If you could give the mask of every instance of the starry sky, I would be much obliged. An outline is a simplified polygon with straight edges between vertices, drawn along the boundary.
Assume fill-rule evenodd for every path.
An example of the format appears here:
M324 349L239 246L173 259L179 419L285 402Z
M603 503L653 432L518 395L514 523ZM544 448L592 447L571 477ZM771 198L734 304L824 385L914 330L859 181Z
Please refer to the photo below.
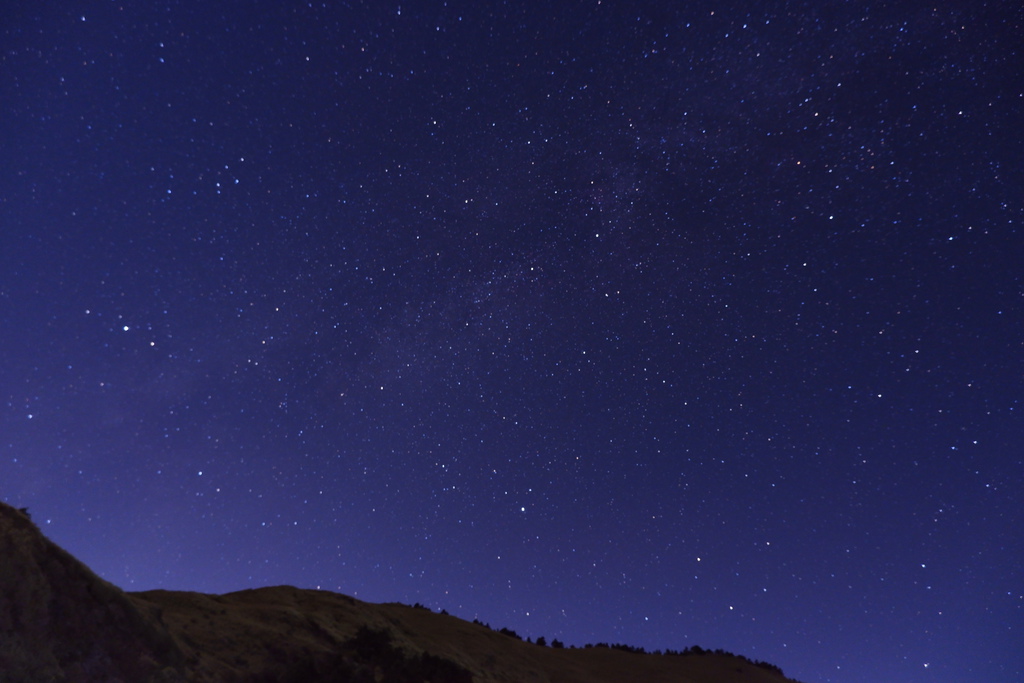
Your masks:
M620 642L652 649L703 645L770 661L806 683L1012 681L1024 676L1024 324L1022 8L1014 1L882 2L815 1L305 2L254 0L144 2L86 1L3 4L0 29L0 498L29 509L46 534L118 586L223 592L278 583L333 590L371 601L412 602L570 644Z

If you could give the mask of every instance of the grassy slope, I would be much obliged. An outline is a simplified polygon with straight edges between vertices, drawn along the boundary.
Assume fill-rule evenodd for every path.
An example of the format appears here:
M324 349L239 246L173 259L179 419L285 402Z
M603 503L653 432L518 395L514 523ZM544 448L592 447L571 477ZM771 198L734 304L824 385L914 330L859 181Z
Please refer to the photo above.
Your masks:
M185 653L197 681L243 679L252 671L284 671L302 661L318 662L324 668L362 625L391 630L394 645L411 654L427 652L454 662L471 672L475 681L590 683L643 680L652 683L782 683L788 679L734 657L717 655L685 656L646 655L602 648L556 649L529 644L458 618L398 604L372 604L328 592L276 587L213 596L194 593L159 591L129 594L140 606L155 605L163 610L163 620Z

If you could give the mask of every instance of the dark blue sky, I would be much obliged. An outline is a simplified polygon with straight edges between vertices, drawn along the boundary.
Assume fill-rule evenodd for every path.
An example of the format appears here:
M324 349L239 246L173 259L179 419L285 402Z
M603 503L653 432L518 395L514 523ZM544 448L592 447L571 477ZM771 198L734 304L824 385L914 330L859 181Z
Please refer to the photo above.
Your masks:
M1024 309L1022 11L1016 2L476 2L214 2L122 3L96 0L69 4L7 3L0 17L0 496L31 511L45 532L117 586L221 592L277 583L334 590L372 601L414 602L572 644L605 641L655 648L718 647L772 662L807 683L1011 681L1022 677Z

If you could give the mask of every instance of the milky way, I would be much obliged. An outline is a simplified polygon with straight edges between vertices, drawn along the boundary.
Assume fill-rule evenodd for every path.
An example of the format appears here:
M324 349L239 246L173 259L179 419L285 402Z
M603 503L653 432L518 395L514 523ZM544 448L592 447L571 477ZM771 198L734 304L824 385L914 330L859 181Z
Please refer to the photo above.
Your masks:
M373 601L413 602L565 643L621 642L653 649L702 645L772 662L804 682L1012 680L1021 677L1022 303L1021 10L1012 3L611 3L273 3L261 1L126 6L91 0L70 13L46 6L5 12L0 73L0 398L0 497L31 512L46 534L125 590L164 588L222 592L277 583L329 589Z

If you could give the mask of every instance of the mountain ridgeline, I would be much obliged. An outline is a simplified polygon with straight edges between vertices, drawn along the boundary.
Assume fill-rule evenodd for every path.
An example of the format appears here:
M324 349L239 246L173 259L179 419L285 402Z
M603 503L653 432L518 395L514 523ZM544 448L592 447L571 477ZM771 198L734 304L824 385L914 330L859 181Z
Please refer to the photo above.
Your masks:
M139 683L289 682L300 683L467 683L508 682L595 683L625 681L700 683L786 683L780 668L728 653L693 647L680 651L646 653L640 648L612 643L569 648L557 640L524 640L509 628L496 630L478 621L470 622L417 605L373 604L335 593L282 586L254 589L219 595L163 590L128 593L105 581L44 536L25 512L0 502L0 683L70 682Z

